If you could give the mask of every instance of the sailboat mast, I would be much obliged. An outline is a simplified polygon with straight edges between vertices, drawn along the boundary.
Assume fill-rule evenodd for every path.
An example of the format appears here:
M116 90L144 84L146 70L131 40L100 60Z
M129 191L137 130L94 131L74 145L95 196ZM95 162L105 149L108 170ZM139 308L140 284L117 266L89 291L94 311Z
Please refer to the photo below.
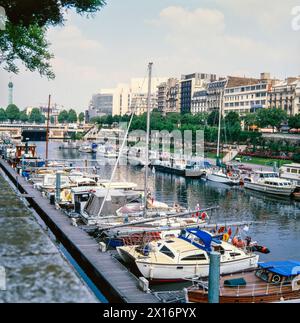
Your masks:
M145 171L144 192L144 216L148 215L147 214L147 205L148 185L148 173L149 167L148 169L149 161L149 145L150 139L149 141L150 135L150 123L151 103L151 90L152 70L153 64L151 61L148 66L148 73L149 71L148 80L148 88L147 109L147 123L146 144L146 158Z
M221 104L220 102L219 113L219 117L218 132L218 136L217 151L217 157L219 161L220 158L220 146L221 130L221 125L222 111Z
M51 95L49 95L48 102L47 119L46 137L46 167L48 166L48 159L49 151L48 153L49 145L49 131L50 115L50 111L51 99Z

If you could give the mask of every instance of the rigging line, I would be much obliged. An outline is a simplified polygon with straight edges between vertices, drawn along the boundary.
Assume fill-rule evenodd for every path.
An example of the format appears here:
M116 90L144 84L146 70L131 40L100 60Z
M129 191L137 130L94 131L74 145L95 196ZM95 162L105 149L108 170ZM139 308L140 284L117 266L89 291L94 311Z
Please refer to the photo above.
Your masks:
M99 217L103 210L103 208L108 197L109 193L111 189L111 185L115 175L119 162L123 152L124 147L126 142L126 138L128 137L129 131L131 127L132 122L136 111L133 111L138 107L135 107L132 111L131 117L126 131L125 135L123 139L122 145L119 152L118 157L113 170L111 177L106 193L104 200L103 200L99 211L97 216ZM145 77L142 85L143 87L146 77L146 75Z

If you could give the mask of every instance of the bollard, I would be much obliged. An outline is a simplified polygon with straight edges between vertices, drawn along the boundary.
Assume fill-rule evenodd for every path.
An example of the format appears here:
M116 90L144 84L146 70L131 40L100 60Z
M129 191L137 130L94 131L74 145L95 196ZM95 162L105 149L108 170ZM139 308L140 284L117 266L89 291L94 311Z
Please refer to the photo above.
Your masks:
M101 242L99 243L100 251L104 253L107 251L107 247L105 243L104 242Z
M209 278L208 299L209 303L219 303L219 297L220 277L220 253L215 252L211 252L210 255L209 277Z
M56 202L60 202L61 186L61 175L60 173L56 173Z
M149 282L146 278L142 277L140 277L139 280L139 287L142 291L147 293L148 291L149 293Z

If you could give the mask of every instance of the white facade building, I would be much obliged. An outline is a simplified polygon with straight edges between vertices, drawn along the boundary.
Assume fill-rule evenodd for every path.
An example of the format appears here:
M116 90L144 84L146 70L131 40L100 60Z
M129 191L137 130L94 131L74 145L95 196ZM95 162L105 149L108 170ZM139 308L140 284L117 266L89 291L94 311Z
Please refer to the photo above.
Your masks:
M269 93L268 103L270 108L279 108L287 112L288 115L292 116L300 113L300 77L295 78L289 78L284 81L278 83L274 85L271 89Z

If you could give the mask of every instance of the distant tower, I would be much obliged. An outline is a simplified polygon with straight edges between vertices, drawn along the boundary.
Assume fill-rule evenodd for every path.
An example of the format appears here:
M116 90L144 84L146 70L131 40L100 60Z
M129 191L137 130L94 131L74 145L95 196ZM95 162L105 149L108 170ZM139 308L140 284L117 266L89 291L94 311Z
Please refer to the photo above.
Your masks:
M13 104L13 84L11 80L8 85L8 105Z

